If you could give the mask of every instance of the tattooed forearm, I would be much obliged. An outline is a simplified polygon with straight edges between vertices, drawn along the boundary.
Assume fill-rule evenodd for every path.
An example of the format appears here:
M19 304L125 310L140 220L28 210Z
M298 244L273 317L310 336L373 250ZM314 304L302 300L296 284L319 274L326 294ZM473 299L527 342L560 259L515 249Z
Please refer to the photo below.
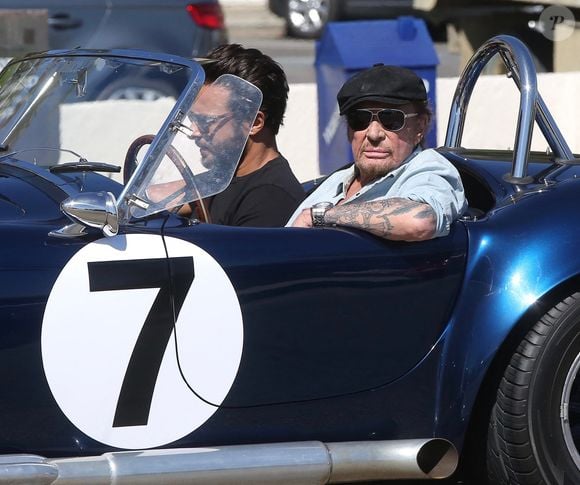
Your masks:
M362 229L384 238L398 240L422 240L432 238L435 232L436 222L435 213L430 205L402 198L391 198L385 200L362 203L353 203L336 206L325 214L325 223L352 227Z
M414 217L418 218L419 219L431 219L434 221L435 214L431 206L427 205L426 206L426 207L415 215Z

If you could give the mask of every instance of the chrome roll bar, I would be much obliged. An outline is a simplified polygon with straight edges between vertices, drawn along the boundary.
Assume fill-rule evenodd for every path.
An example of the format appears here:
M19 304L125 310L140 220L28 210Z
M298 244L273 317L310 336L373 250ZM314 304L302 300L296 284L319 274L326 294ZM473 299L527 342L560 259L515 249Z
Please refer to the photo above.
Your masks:
M520 100L511 174L506 176L506 180L515 184L525 184L532 181L527 172L527 167L535 119L557 161L565 161L574 160L574 156L538 91L535 65L528 49L524 43L512 36L501 35L492 38L483 44L473 56L463 71L456 89L451 107L445 142L446 148L460 148L468 104L475 84L485 66L495 54L499 54L507 69L507 76L513 79L520 93Z

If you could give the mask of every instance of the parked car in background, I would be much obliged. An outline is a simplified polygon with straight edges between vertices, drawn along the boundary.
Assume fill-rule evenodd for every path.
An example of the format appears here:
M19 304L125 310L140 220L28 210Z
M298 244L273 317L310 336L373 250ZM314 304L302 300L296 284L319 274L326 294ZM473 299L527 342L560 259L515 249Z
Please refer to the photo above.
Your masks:
M410 15L413 11L413 0L407 0L397 1L387 0L269 0L269 9L276 15L285 19L288 35L301 38L318 38L327 22L345 20L383 18L392 18L402 15Z
M552 33L556 25L565 21L570 25L576 25L574 19L580 18L580 5L570 0L546 0L542 2L528 2L516 0L496 0L492 2L476 1L460 2L453 0L316 0L268 0L269 9L276 15L285 19L287 34L292 37L305 38L318 38L321 34L327 22L354 20L392 19L406 14L424 19L435 42L448 42L449 49L460 54L462 66L468 61L478 47L487 39L496 35L512 35L525 42L531 52L538 71L578 71L580 67L577 57L569 53L573 50L566 43L553 41ZM549 6L552 10L546 11Z
M221 4L216 0L0 0L0 9L20 10L24 16L24 10L46 10L48 25L47 41L30 50L84 48L105 49L136 49L174 54L185 57L201 57L214 47L228 41ZM104 94L113 97L134 97L176 95L179 88L161 84L155 80L142 81L131 89L116 89ZM13 28L18 28L18 23L6 18ZM35 37L33 32L21 34L26 38ZM40 30L42 25L32 25Z
M0 9L48 9L48 49L85 48L110 49L138 49L163 52L188 57L202 56L215 46L226 41L223 12L218 0L0 0Z
M539 17L547 5L540 2L524 2L517 0L498 0L491 2L482 2L474 1L462 2L439 0L428 1L396 0L268 0L269 10L285 20L287 34L292 37L305 38L319 38L327 22L357 20L390 19L403 15L411 15L425 20L434 41L443 42L447 39L448 31L452 32L450 48L461 53L462 61L466 63L477 47L487 39L493 36L502 34L513 35L525 42L531 51L538 71L551 71L555 69L554 56L555 43L545 35L545 31L554 27ZM549 3L568 5L570 13L577 19L580 9L572 7L570 2L554 1Z
M417 2L411 0L268 0L269 9L276 15L285 19L288 35L303 38L316 38L320 36L327 22L347 20L366 20L395 18L402 15L413 15L426 20L433 34L437 36L444 36L445 25L449 22L456 22L460 20L494 16L501 16L503 21L507 17L516 16L522 27L527 27L527 21L538 17L544 6L528 4L506 0L482 4L474 2L459 3L431 2L431 9L422 9L417 7Z

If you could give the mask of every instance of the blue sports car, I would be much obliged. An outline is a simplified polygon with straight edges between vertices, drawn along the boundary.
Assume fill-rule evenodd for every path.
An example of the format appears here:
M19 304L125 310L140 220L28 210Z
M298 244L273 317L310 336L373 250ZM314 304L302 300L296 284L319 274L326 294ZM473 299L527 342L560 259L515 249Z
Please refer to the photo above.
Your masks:
M580 168L537 90L533 63L527 48L516 38L501 36L485 42L468 65L455 93L445 146L439 149L460 171L470 204L469 212L453 225L449 236L418 243L391 242L348 228L236 228L205 223L203 200L223 190L231 179L262 97L254 86L231 75L216 80L221 99L202 99L203 69L197 62L172 56L134 51L54 51L13 60L0 74L0 217L1 221L0 352L0 483L74 484L85 483L321 484L406 479L446 479L508 484L580 484L580 263L574 256L580 230L573 223L580 198ZM474 84L489 59L499 52L522 95L514 151L468 150L460 147L465 115ZM178 98L109 100L98 95L124 76L150 76L182 85ZM550 144L550 153L529 152L534 120ZM198 218L181 217L179 208L191 203ZM227 100L227 112L211 108Z

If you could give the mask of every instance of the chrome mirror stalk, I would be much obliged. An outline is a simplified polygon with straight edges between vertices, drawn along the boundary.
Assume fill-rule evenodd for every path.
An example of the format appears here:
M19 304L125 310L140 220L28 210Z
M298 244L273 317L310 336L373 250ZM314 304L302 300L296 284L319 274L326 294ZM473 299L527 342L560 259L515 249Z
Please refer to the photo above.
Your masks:
M65 239L69 239L83 236L88 234L86 227L80 224L75 223L71 223L59 229L54 230L49 232L49 236L61 238Z

